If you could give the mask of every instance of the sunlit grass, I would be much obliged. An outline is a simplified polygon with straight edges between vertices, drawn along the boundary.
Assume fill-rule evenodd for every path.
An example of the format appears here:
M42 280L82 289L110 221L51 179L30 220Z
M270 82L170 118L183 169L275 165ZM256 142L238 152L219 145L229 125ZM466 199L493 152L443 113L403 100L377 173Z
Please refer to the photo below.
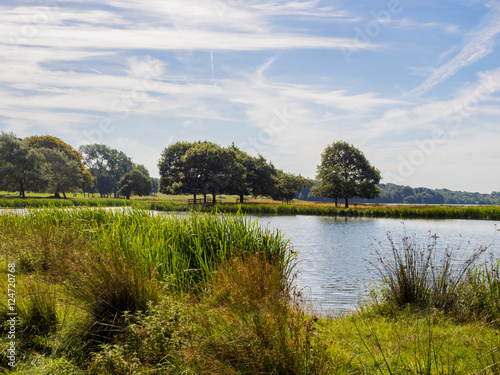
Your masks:
M440 304L393 303L387 294L378 302L363 306L359 312L335 319L318 318L307 314L290 284L293 261L288 241L278 232L263 229L240 214L235 216L218 213L190 213L174 216L126 207L118 210L106 210L87 207L62 209L53 207L17 215L0 215L0 275L7 276L7 263L16 262L19 311L18 366L20 374L128 374L135 373L204 374L500 374L499 363L498 299L499 293L498 263L468 268L459 281L440 277L447 266L428 269L437 279L458 286L453 305L443 309ZM422 265L411 261L391 269L403 271ZM415 289L426 296L433 284L425 284ZM3 355L0 365L7 370L7 361ZM5 324L1 344L6 345Z

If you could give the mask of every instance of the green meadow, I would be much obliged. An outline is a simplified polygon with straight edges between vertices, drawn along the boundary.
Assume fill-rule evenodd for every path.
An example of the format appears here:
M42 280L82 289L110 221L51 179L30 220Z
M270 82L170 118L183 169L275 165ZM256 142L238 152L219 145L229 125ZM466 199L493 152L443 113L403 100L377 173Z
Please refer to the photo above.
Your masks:
M0 356L0 368L22 374L438 374L500 374L500 284L498 263L478 264L476 259L484 249L479 249L462 265L451 264L452 256L437 260L428 250L407 239L392 242L392 255L379 258L382 284L373 288L370 300L351 313L341 317L319 317L309 313L308 304L293 286L294 254L287 239L279 232L261 228L241 214L232 215L196 212L180 216L158 215L151 211L128 207L118 210L105 210L88 207L62 209L52 207L42 210L28 210L22 214L0 214L0 270L4 295L0 303L3 319L2 347L9 348L12 331L7 319L13 311L17 312L15 330L15 368L6 348ZM15 275L15 287L8 290L9 275ZM8 300L13 291L15 295L15 305Z

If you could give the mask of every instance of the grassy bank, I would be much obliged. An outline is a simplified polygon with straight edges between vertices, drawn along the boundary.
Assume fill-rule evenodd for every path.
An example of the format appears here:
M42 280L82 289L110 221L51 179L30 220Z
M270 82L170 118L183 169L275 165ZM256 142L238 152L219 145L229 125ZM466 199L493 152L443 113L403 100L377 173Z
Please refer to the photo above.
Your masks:
M293 262L287 240L279 233L261 229L241 216L217 216L201 214L180 218L152 214L146 211L60 210L53 208L22 215L0 215L0 272L4 281L2 288L7 295L7 279L15 263L16 323L16 371L22 374L277 374L498 374L500 357L499 263L480 267L472 260L456 266L451 253L437 260L432 252L407 239L400 243L392 242L393 253L380 259L380 268L385 284L359 312L342 318L318 318L307 313L298 293L290 285ZM10 328L7 319L3 319L2 346L8 348ZM0 357L0 367L9 372L9 359L5 349ZM0 303L2 316L9 317L8 298L6 294Z
M500 206L434 206L412 205L399 206L385 205L354 205L348 208L336 207L332 204L320 204L297 201L293 204L286 205L279 202L257 200L247 204L236 204L233 199L228 199L222 203L214 206L210 204L204 205L188 205L186 201L161 197L155 197L155 199L135 200L88 198L57 199L41 198L30 198L24 199L6 198L0 199L0 208L47 207L51 206L62 207L118 207L127 206L152 210L172 212L192 211L199 212L210 212L239 213L258 215L311 215L357 217L444 219L491 220L500 220Z

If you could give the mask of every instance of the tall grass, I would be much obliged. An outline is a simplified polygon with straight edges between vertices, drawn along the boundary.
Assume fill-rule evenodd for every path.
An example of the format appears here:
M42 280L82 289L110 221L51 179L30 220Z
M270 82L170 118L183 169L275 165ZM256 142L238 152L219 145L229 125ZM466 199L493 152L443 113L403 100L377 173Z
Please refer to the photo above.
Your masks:
M476 250L466 259L456 260L457 251L447 248L441 251L437 247L435 241L425 246L419 245L414 237L404 237L402 243L398 244L388 235L391 246L390 256L377 250L377 261L373 264L378 272L384 285L384 299L394 303L400 307L411 305L423 309L439 308L445 310L456 310L461 297L463 287L469 273L473 271L480 256L485 252L486 248L482 247Z
M463 284L461 300L460 301L460 310L462 315L468 320L475 320L491 322L496 326L500 326L500 260L491 260L490 262L486 262L480 266L470 270Z
M58 251L59 245L49 249L51 242L46 239L60 236L71 228L72 238L87 242L104 253L118 254L133 262L137 262L146 274L154 273L159 280L168 281L177 289L189 288L202 281L209 281L215 268L229 258L257 253L278 265L285 276L290 272L289 244L279 232L261 228L256 221L251 221L242 215L206 214L193 213L182 217L155 214L145 210L125 208L118 210L103 210L84 207L77 209L68 209L62 210L53 207L45 210L29 210L25 215L0 215L0 224L12 228L33 238L41 249L47 249L48 254L42 256L43 260L50 261L50 255Z

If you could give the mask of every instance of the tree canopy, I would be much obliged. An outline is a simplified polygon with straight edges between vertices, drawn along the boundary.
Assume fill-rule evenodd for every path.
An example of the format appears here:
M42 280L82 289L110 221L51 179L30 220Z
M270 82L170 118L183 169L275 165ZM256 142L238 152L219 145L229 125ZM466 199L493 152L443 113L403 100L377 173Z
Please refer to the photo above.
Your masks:
M371 199L377 197L379 193L379 188L375 185L380 182L380 171L371 165L361 151L346 142L339 141L332 144L325 148L321 156L321 163L318 167L317 179L321 182L315 189L315 194L326 197L335 199L337 205L337 198L345 198L345 207L348 207L348 199L356 197L359 198Z
M25 198L25 191L41 191L46 188L50 181L48 166L43 155L39 150L30 148L28 142L20 140L12 133L6 133L2 132L0 136L0 186L9 191L19 191L21 196Z
M150 194L152 189L152 182L150 178L146 176L138 169L135 169L131 171L126 173L120 180L118 184L118 194L123 195L127 198L125 199L130 199L130 196L133 194L140 196L145 196Z
M211 193L214 201L217 194L230 194L239 195L242 203L244 195L265 195L270 196L274 190L276 170L260 155L256 158L249 155L235 146L224 147L208 141L190 142L178 142L167 147L163 152L158 164L160 172L160 191L167 194L193 194L195 200L198 193L205 196Z
M60 192L66 197L65 193L76 189L92 187L94 180L90 172L84 166L81 154L71 146L55 136L43 135L45 136L33 136L24 138L30 148L38 149L42 151L48 163L51 174L51 189L58 197Z
M275 200L284 200L288 203L295 198L296 193L304 188L312 185L312 181L309 180L301 176L283 172L284 171L279 170L276 177L276 182L275 187L271 196Z
M118 183L123 176L135 168L136 166L128 156L124 152L113 149L103 144L80 145L79 151L83 157L83 161L86 167L95 179L95 188L102 196L113 193L116 199L118 190ZM143 172L147 172L144 166L140 166Z

